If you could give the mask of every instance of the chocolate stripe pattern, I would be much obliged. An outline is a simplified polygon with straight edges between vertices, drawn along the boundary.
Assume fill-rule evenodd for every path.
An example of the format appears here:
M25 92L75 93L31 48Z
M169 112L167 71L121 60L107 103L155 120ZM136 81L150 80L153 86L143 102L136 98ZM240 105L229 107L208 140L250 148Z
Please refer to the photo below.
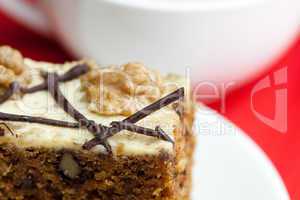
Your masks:
M67 113L77 121L77 123L68 122L45 118L22 115L17 115L0 112L0 121L10 121L34 123L70 128L85 128L92 133L96 137L82 145L84 149L90 149L97 145L103 145L110 154L112 153L111 147L108 143L107 139L112 136L123 130L132 131L141 134L158 138L169 142L174 143L173 139L158 126L154 130L136 125L137 122L150 115L154 112L176 101L184 99L184 88L180 88L166 96L138 111L132 115L119 122L112 122L109 127L99 124L92 120L88 119L71 105L71 104L63 95L59 87L59 83L69 81L75 79L89 71L89 67L85 64L80 64L67 71L64 75L59 75L55 73L43 73L42 75L45 79L45 81L38 85L28 88L21 87L18 82L13 82L4 94L0 98L0 104L6 102L14 93L28 94L43 90L48 90L58 105Z

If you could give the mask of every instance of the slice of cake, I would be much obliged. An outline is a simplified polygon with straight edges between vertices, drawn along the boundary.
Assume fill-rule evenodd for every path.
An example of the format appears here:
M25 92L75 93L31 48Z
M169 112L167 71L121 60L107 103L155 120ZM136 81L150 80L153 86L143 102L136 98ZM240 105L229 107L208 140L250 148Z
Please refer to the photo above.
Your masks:
M190 200L192 160L194 145L194 137L191 130L194 116L193 104L189 101L190 97L186 81L181 77L173 75L164 76L147 68L143 65L138 63L130 63L119 67L113 66L102 68L90 61L83 61L67 63L62 65L38 62L23 58L19 52L3 45L0 49L0 199L89 199L112 200L127 199L146 200L150 199L165 200Z

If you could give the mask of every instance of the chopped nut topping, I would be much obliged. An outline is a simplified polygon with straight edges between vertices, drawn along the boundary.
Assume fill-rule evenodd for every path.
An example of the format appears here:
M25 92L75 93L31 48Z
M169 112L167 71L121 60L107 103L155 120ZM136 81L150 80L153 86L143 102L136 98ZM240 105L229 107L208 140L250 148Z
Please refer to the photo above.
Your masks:
M7 67L9 69L13 70L13 72L17 75L21 74L23 72L24 68L23 56L22 56L20 52L8 46L1 46L0 49L0 64Z
M123 115L127 116L132 114L147 105L159 99L163 95L161 77L159 74L149 70L143 65L139 63L130 63L119 68L114 66L106 68L94 68L86 75L81 78L83 88L86 92L87 98L90 104L89 109L94 112L105 115Z
M31 77L29 73L28 74L28 69L25 64L24 61L23 57L20 52L8 46L0 46L0 86L3 90L3 88L7 88L13 81L17 81L25 85L31 82Z
M9 86L12 81L16 79L16 76L12 70L1 65L0 66L0 85L1 85L7 88L8 86L9 88Z

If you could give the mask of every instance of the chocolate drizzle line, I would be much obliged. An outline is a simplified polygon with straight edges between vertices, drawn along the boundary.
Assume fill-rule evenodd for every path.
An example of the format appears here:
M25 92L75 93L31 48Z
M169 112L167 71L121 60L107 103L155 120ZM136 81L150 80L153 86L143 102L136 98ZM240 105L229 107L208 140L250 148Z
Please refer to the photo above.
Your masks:
M2 125L6 127L11 134L12 135L14 135L14 133L6 123L0 123L0 125ZM5 130L2 128L0 128L0 136L4 136L5 134Z
M38 123L40 124L56 126L70 128L79 128L80 124L76 123L72 123L63 121L49 119L45 118L28 116L24 115L17 115L4 113L0 112L0 120L13 121L19 122ZM18 82L12 82L9 87L6 91L0 98L0 104L4 103L7 100L15 93L20 92L25 94L28 93L33 93L39 91L44 90L48 88L48 82L44 82L40 84L30 88L22 88ZM74 67L61 76L58 76L58 80L61 82L64 82L72 80L76 78L81 75L85 74L89 69L87 65L83 64L79 64Z
M59 76L55 73L49 73L47 77L47 81L48 89L49 92L55 100L58 105L67 113L77 121L83 126L84 126L92 133L96 136L96 137L100 135L101 133L105 128L104 126L96 124L94 121L88 119L71 105L71 104L64 96L61 91L59 87ZM101 144L105 146L105 147L109 153L113 153L112 152L111 148L107 141L103 141Z
M72 80L88 72L88 66L84 64L80 64L71 69L64 74L59 76L55 73L43 73L42 75L45 79L45 81L38 85L28 88L21 87L18 82L13 82L5 93L0 98L0 104L7 100L15 93L20 92L24 94L32 93L43 90L47 90L51 94L58 105L67 113L75 119L79 123L74 123L38 117L34 117L30 116L9 114L0 112L0 120L35 123L71 128L78 128L85 127L96 137L83 145L83 149L90 149L95 146L100 144L103 145L110 154L112 153L111 147L107 140L110 136L111 137L122 130L129 130L141 134L154 137L174 143L171 137L167 134L158 126L154 129L147 128L135 125L135 123L146 117L156 111L174 102L175 101L183 99L184 95L184 88L181 88L148 106L119 122L112 122L110 127L105 126L88 119L71 105L69 101L63 95L59 87L59 82L64 82ZM0 133L1 135L1 128Z
M138 133L143 135L150 136L162 139L163 140L171 142L174 144L173 140L158 126L156 126L155 130L139 126L136 125L132 123L126 122L119 122L115 121L117 122L112 122L111 125L113 127L118 129L116 130L126 130Z
M73 128L78 128L81 126L77 123L74 123L57 120L48 119L46 118L36 117L24 115L19 115L11 114L0 112L0 120L5 121L23 122L32 123L36 123L40 124L56 126L60 127Z
M64 96L61 91L59 87L59 79L57 74L55 73L49 73L47 78L48 90L49 92L55 100L58 105L67 113L76 120L79 121L89 121L86 117L74 108L70 103Z
M58 81L61 82L66 82L74 79L88 72L89 71L89 67L87 65L83 64L79 64L68 71L64 74L60 76L58 76ZM24 93L33 93L38 91L45 90L48 88L48 82L46 81L38 85L34 86L30 88L23 88L20 90Z
M0 95L0 104L4 103L6 101L15 93L19 91L20 87L19 83L17 82L12 82L9 87L1 97Z
M14 94L18 92L20 92L24 94L27 94L37 92L42 90L46 90L48 87L48 83L44 81L43 83L37 85L30 88L27 88L21 87L19 83L17 82L12 82L9 87L6 91L1 97L0 95L0 104L4 103L6 101ZM64 74L58 77L59 82L64 82L72 80L88 72L89 68L87 65L83 64L78 64L80 65L77 65L68 71Z
M157 101L147 106L141 110L123 120L122 122L128 122L133 124L146 117L156 111L174 102L174 101L181 100L184 96L184 88L182 87ZM110 137L121 131L124 126L111 126L111 127L107 129L104 133L99 136L101 137L96 137L93 139L87 142L83 145L83 148L88 149L90 149L99 144L103 143L103 141L105 141ZM174 143L174 142L170 137L165 134L163 134L165 135L160 137L167 139L167 141ZM145 128L144 129L145 134L147 132Z

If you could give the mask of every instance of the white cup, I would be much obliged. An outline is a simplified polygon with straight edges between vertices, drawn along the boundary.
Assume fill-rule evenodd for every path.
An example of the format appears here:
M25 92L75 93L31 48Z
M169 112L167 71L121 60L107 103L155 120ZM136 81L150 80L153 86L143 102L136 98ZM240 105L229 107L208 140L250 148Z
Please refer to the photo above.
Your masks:
M11 0L0 0L0 6L23 22L41 32L54 32L59 39L74 53L79 56L92 57L102 64L121 64L130 61L142 61L147 65L165 72L172 72L184 74L187 67L194 83L198 81L208 81L216 83L232 81L242 83L262 71L273 61L281 55L298 35L300 28L300 0L294 0L44 0L35 5L27 5L25 1Z

